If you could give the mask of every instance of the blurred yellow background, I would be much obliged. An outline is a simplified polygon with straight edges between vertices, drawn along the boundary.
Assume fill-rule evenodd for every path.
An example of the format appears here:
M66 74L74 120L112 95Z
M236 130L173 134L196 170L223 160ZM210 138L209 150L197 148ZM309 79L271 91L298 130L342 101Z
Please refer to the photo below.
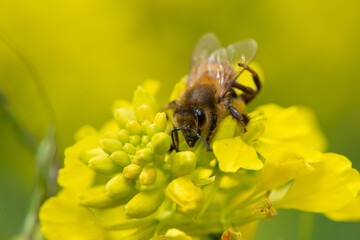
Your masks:
M224 46L243 39L253 38L257 40L259 47L256 60L262 67L265 78L265 86L262 93L249 107L251 109L260 104L272 102L285 106L300 104L313 109L329 142L329 151L344 154L351 160L356 168L360 169L359 127L360 119L360 74L358 66L360 62L360 4L359 0L329 1L291 1L285 0L265 1L188 1L143 1L87 0L51 2L42 0L24 1L0 1L0 222L0 239L7 239L20 229L29 199L34 171L34 149L44 136L51 121L56 123L56 136L60 154L73 142L73 134L81 125L90 124L98 127L111 116L112 101L119 98L131 99L135 87L148 77L162 81L162 90L159 95L160 102L165 106L172 85L187 73L192 49L199 37L210 31L216 33ZM255 239L294 239L298 234L299 213L294 211L281 211L278 217L261 223ZM313 229L313 239L352 239L360 234L360 223L335 223L320 215L315 215ZM35 135L35 141L30 140L29 135Z

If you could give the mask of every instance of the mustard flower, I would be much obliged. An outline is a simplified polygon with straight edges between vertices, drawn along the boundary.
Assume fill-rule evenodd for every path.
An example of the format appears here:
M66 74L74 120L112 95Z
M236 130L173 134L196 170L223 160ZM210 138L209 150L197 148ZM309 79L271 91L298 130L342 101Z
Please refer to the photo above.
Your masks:
M132 102L121 100L115 101L113 109L113 118L99 130L87 125L75 134L76 143L65 150L64 167L59 170L58 183L61 188L59 193L45 202L40 211L41 230L47 239L169 239L184 240L207 239L214 234L224 239L250 239L257 221L271 218L277 215L277 209L285 208L311 212L323 213L331 219L353 221L360 220L359 211L360 176L346 157L333 153L323 153L326 146L326 142L316 123L314 115L307 108L295 106L285 108L272 104L261 106L248 114L250 119L246 134L233 118L229 116L222 120L210 142L214 152L207 152L203 143L199 140L194 148L189 148L181 135L179 144L184 151L176 152L172 150L169 132L172 130L171 111L163 112L154 97L159 87L159 83L155 81L147 81L136 89ZM175 100L186 86L185 81L180 81L175 87L169 100Z

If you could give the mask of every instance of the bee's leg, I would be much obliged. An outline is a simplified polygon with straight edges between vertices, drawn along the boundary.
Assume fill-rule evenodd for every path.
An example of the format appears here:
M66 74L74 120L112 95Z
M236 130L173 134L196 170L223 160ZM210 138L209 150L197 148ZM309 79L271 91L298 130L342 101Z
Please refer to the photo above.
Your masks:
M171 134L173 146L177 153L178 151L179 153L179 149L178 147L179 143L179 139L178 132L179 129L173 129L172 132L172 134Z
M210 127L210 129L206 139L207 143L209 141L217 125L217 116L218 115L214 114L212 116Z
M176 100L173 100L173 101L169 103L166 107L162 108L162 110L171 109L173 109L177 107Z
M228 105L228 108L230 112L230 113L237 121L242 127L244 131L244 132L248 132L247 131L244 120L242 116L234 107L230 105L229 107Z
M248 114L243 113L242 116L244 120L245 125L247 125L249 123L250 119L247 115Z
M242 85L236 82L233 83L232 87L238 88L244 92L241 96L243 99L245 103L249 103L252 99L254 99L257 94L260 90L262 86L258 75L256 72L247 65L246 64L238 63L238 66L240 66L249 71L252 75L254 82L256 86L256 90L253 89Z

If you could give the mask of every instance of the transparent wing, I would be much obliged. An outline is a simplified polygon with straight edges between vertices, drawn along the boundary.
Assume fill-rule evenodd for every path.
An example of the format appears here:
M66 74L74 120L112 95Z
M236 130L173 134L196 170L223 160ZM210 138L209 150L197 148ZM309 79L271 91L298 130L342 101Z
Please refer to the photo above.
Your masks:
M235 71L233 68L233 64L241 63L248 64L253 60L256 54L257 48L257 44L255 40L252 39L248 40L240 41L230 45L226 48L219 49L213 52L214 57L218 63L220 73L216 75L219 77L217 78L219 90L219 96L222 97L226 94L236 79L236 73L234 76Z
M203 66L208 61L210 56L213 52L221 47L220 43L215 34L211 33L208 33L201 37L195 46L192 56L191 60L189 76L188 81L188 85L192 85L190 84L195 80L197 75L199 74L201 70L201 66Z
M240 63L249 64L254 58L256 54L257 48L257 43L254 39L250 39L248 40L240 41L236 43L230 45L226 48L226 52L227 56L229 62L234 63Z
M255 57L257 49L257 45L256 41L251 39L238 42L230 45L226 48L222 48L216 36L212 33L208 33L199 40L194 49L192 57L188 82L188 86L191 86L196 79L205 72L213 79L217 82L220 97L223 97L236 79L235 71L233 68L233 64L240 63L249 64Z

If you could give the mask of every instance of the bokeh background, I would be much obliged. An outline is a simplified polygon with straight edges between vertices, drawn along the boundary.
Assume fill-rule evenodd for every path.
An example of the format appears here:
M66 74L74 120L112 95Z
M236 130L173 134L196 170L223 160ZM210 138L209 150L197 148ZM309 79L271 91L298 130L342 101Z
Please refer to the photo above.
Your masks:
M317 114L319 123L329 142L328 150L346 155L352 161L355 168L360 169L359 127L360 119L360 43L360 4L359 0L327 1L308 0L298 1L279 0L269 1L254 1L226 0L222 1L186 0L179 2L162 0L152 1L78 0L50 1L39 0L0 1L0 208L0 239L8 239L20 230L29 203L34 181L36 148L48 130L49 124L55 122L56 128L56 138L61 160L65 147L73 143L73 134L81 125L90 124L98 127L111 116L112 101L119 98L130 99L136 86L148 77L162 81L162 90L158 96L161 103L165 104L174 83L187 73L192 49L199 37L209 31L216 33L224 45L243 39L252 38L257 40L259 47L256 59L263 69L265 85L262 93L248 108L271 102L286 106L298 104L311 108ZM277 217L265 222L260 222L255 239L306 239L304 232L312 226L312 239L356 239L360 234L360 223L348 223L334 222L321 215L282 210Z

